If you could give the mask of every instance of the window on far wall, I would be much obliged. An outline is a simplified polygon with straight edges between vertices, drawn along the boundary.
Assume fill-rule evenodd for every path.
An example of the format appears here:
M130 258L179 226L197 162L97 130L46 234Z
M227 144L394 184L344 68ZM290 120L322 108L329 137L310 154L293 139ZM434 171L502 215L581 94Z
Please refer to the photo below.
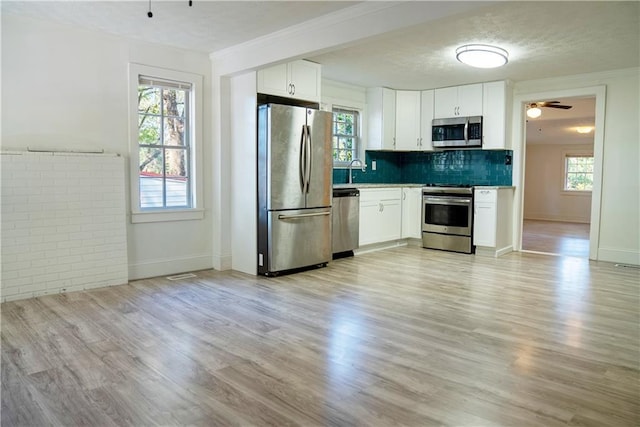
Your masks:
M565 157L565 174L564 191L592 191L593 187L594 159L593 155L571 155L567 154Z
M357 158L359 138L358 126L359 122L359 112L356 110L343 109L339 108L333 108L333 152L334 166L347 166L352 160Z
M191 85L186 82L176 82L164 81L140 75L138 89L138 145L140 209L159 208L191 208L191 184L190 161L191 157L190 130L190 101Z

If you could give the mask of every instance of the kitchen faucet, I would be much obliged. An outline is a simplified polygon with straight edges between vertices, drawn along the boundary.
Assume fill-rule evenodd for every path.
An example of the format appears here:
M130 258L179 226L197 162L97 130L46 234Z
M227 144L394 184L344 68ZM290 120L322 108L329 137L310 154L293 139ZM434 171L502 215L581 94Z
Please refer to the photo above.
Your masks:
M350 163L348 169L348 184L352 184L352 168L354 163L359 163L361 167L361 170L364 174L366 171L366 164L365 164L359 159L353 159Z

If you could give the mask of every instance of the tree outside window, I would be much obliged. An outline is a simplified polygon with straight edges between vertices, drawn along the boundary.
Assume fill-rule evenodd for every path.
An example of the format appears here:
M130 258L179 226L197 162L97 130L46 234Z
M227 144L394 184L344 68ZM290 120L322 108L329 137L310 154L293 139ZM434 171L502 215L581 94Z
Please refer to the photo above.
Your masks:
M593 187L594 161L594 157L591 155L566 155L565 160L565 180L564 187L565 191L592 191Z
M138 140L140 205L141 209L158 208L178 208L191 207L190 157L189 128L189 105L190 83L164 82L140 76L138 90Z
M334 108L333 111L333 152L334 166L347 166L353 159L357 158L359 134L358 131L358 119L359 115L358 111Z

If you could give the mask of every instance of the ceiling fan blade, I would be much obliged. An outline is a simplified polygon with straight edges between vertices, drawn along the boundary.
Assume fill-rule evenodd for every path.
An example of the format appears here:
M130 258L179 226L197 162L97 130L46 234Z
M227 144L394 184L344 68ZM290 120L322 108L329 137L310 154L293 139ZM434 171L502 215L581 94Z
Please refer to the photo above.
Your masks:
M550 105L544 105L541 107L550 108L567 109L571 109L572 107L573 106L556 104L552 104Z

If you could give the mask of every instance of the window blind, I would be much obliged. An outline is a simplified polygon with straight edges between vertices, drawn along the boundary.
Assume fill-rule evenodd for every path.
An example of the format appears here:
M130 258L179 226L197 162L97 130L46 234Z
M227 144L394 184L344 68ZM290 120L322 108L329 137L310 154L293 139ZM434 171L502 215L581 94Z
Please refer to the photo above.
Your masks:
M176 89L191 90L192 86L190 83L168 80L161 79L140 75L138 80L140 85L143 85L156 87Z

